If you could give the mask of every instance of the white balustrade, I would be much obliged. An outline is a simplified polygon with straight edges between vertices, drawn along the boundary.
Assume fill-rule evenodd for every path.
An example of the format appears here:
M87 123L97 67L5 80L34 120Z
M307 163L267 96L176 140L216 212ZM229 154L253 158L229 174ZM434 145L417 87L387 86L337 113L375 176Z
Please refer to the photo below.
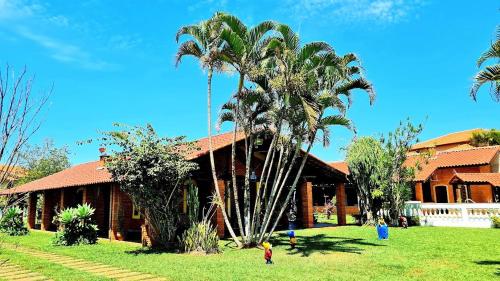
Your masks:
M405 205L404 215L410 217L419 217L421 226L443 226L468 227L487 228L491 227L491 216L500 216L500 203L422 203L418 201L408 201Z

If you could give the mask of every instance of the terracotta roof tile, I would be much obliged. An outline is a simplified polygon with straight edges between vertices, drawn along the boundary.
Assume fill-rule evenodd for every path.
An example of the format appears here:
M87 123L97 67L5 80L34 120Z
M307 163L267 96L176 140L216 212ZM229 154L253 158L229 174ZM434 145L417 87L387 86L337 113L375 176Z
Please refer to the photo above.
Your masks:
M74 166L57 173L11 189L0 191L0 194L8 194L61 188L88 185L93 184L113 182L110 174L105 167L103 167L100 161L95 161ZM191 151L186 157L189 161L207 154L209 151L208 137L195 141L195 145L200 149ZM230 132L213 136L212 140L214 152L215 151L228 146L232 144L233 132ZM244 133L238 133L236 140L239 141L244 139ZM327 167L329 166L310 153L310 157L322 163Z
M459 143L465 143L469 141L471 137L474 132L484 131L484 129L478 129L474 129L463 131L452 133L442 136L429 140L415 144L411 149L414 150L425 148L430 148L435 147L441 145Z
M336 161L338 162L333 162L329 163L332 167L346 175L349 175L349 169L347 163L344 161Z
M414 165L418 159L422 169L416 173L415 181L424 181L428 179L436 169L441 168L453 167L483 165L489 164L500 151L500 146L488 146L486 147L479 147L465 150L447 151L438 152L431 158L426 161L422 156L412 156L408 158L407 163L409 165Z
M103 166L101 161L96 161L77 165L72 167L51 175L25 184L8 190L3 190L0 194L7 194L18 193L51 189L55 189L65 187L83 186L85 185L112 182L111 175Z
M500 173L456 173L452 179L451 178L450 183L458 182L469 183L488 183L494 186L500 186Z

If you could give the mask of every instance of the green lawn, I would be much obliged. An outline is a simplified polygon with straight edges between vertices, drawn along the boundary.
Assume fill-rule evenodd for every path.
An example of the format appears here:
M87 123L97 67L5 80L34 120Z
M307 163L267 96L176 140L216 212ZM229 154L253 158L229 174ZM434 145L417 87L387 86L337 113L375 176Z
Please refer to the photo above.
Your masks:
M52 233L34 232L25 237L4 237L5 242L12 243L56 253L104 263L136 271L141 271L167 277L172 280L364 280L500 280L500 229L482 229L415 227L406 230L390 228L390 239L386 241L377 240L375 230L369 227L348 226L295 231L298 237L298 249L290 250L284 233L278 233L273 241L274 265L264 265L263 250L255 249L236 250L229 241L222 241L224 252L218 255L204 256L170 253L159 253L143 250L135 244L127 243L100 241L98 245L89 246L61 247L52 246L50 242ZM74 271L23 255L3 250L0 258L41 271L55 280L72 280L76 276ZM83 274L78 274L82 280L96 280L88 276L84 279Z

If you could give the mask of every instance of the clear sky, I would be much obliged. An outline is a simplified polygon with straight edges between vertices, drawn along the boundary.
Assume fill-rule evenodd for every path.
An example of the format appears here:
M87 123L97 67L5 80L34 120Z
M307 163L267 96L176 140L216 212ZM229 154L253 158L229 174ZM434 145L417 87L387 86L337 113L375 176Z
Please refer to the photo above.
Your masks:
M326 41L333 45L338 53L354 52L360 56L367 78L373 82L377 93L376 103L370 107L366 95L357 93L348 115L354 122L360 135L374 135L392 130L407 117L426 126L420 139L427 139L451 132L475 128L500 128L500 104L491 99L486 87L480 91L478 102L472 102L468 94L476 68L475 62L494 37L500 14L497 1L389 0L362 0L218 1L214 0L194 1L106 1L102 0L58 1L0 0L0 64L4 67L6 63L19 70L26 64L31 74L36 74L35 90L44 90L54 83L54 89L42 128L30 142L39 143L51 137L58 146L69 145L72 164L98 159L98 145L77 146L76 142L97 136L99 130L108 130L115 121L135 125L152 124L162 136L186 135L191 139L206 137L206 77L196 61L187 58L176 70L174 63L176 49L175 34L179 27L208 18L216 11L226 11L237 15L248 25L271 19L286 23L299 32L302 41ZM330 148L317 147L312 152L327 161L343 159L342 147L349 143L354 135L345 129L334 129ZM214 82L214 112L227 99L236 86L235 76L217 75Z

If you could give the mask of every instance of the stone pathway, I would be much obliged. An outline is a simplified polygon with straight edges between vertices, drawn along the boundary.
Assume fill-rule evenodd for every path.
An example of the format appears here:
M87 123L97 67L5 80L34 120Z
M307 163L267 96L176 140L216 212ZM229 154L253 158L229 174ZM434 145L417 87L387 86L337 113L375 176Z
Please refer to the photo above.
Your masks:
M166 278L162 278L149 274L122 269L109 265L61 255L54 254L37 250L11 245L3 245L5 247L18 252L42 259L49 262L73 269L81 271L98 276L121 281L139 281L143 280L156 281L166 281Z
M20 266L4 261L0 261L0 280L5 280L9 281L13 280L20 281L51 281L50 279L38 273L27 270Z

